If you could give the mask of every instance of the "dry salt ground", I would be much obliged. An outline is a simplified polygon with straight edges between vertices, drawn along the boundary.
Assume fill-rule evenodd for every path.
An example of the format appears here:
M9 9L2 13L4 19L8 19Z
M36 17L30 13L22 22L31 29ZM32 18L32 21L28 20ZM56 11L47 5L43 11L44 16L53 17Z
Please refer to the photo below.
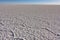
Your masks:
M59 9L60 11L60 6L57 6L53 5L55 6L51 5L0 5L0 40L60 40L60 12Z

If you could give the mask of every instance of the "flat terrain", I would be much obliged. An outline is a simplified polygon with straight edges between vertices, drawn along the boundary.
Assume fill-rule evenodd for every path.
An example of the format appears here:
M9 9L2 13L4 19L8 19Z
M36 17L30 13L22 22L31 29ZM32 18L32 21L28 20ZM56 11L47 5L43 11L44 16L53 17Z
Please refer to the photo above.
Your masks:
M0 5L0 40L60 40L60 6L54 5Z

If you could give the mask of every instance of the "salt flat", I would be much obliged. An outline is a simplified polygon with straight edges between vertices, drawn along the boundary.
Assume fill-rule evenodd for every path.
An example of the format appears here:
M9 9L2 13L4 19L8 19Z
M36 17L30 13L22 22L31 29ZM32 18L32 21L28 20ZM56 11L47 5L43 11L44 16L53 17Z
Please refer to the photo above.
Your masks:
M60 40L60 6L56 5L0 5L0 40L24 40L22 39L27 40Z

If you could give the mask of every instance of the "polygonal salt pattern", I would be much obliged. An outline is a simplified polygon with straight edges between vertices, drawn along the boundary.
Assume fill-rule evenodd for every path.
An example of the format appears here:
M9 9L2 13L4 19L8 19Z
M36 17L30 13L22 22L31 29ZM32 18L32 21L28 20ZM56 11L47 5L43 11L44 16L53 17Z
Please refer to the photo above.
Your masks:
M41 22L40 23L38 22L39 21L39 19L37 19L37 17L35 18L33 17L30 20L31 22L29 22L29 19L26 17L24 15L26 21L25 22L24 23L19 22L20 21L20 19L17 19L17 17L14 17L12 18L13 22L10 21L8 18L5 19L5 16L4 19L3 19L3 16L2 19L3 19L2 21L5 21L3 22L5 26L4 26L4 28L7 28L5 31L7 31L6 34L7 34L7 37L5 38L6 40L10 40L10 39L13 40L15 36L17 38L17 37L24 37L25 38L26 37L26 40L39 40L42 39L42 40L53 40L54 37L54 34L53 33L51 33L48 31L44 29L42 29L43 27L40 26L40 25L42 25L43 26L44 25L46 27L46 23L48 26L50 26L49 23L47 24L48 21L44 20L44 19L41 19ZM7 30L9 30L9 29L12 30L12 31L7 31ZM31 26L27 24L30 23L31 25ZM43 37L43 39L39 37ZM15 39L15 40L19 40L19 39ZM25 22L28 22L28 23L25 23ZM32 25L31 22L33 23ZM21 20L23 20L23 18ZM6 26L7 24L8 26ZM13 30L13 28L15 29ZM42 34L41 36L40 34ZM14 37L12 38L12 36ZM45 22L47 22L45 23ZM12 23L10 24L10 23ZM41 24L39 25L39 24ZM42 24L44 24L42 25ZM12 34L12 33L14 33ZM49 35L49 34L51 34ZM10 36L10 35L12 35ZM24 36L24 35L26 35ZM52 36L50 37L50 36ZM21 16L20 16L21 17ZM8 21L7 20L8 20ZM9 21L10 21L10 22ZM39 26L40 26L40 27ZM7 27L8 27L8 28ZM12 31L13 31L13 32ZM6 36L6 35L5 35ZM48 36L47 35L48 35ZM53 35L53 36L52 35Z

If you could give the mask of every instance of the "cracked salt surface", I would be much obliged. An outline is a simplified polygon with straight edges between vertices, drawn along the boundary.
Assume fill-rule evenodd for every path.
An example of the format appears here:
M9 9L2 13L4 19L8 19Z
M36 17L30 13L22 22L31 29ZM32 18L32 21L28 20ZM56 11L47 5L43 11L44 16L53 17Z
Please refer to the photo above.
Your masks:
M35 17L32 17L31 19L27 19L28 16L26 17L24 16L26 18L25 20L27 20L26 21L22 23L20 22L20 19L16 17L11 17L12 20L8 19L8 17L6 17L7 19L6 20L4 15L4 20L2 16L2 21L3 23L0 23L2 25L1 28L0 27L1 31L0 31L1 33L0 34L2 34L1 36L2 36L2 38L0 38L2 40L3 39L5 40L6 39L6 40L9 40L10 38L11 40L23 40L23 39L19 39L19 37L25 38L26 40L41 40L42 39L42 40L55 40L53 38L55 38L55 36L59 36L59 34L58 35L56 33L53 32L53 30L47 29L46 24L47 26L50 26L50 23L47 21L43 19L41 19L40 26L38 21L40 20L37 17L36 18ZM27 22L29 23L28 20L31 20L33 22L33 24L31 24L31 22L30 22L31 26L26 23ZM40 27L44 25L44 27ZM23 21L23 18L21 20ZM2 26L4 26L3 28ZM11 30L10 32L9 30ZM3 35L2 33L4 33ZM40 38L43 37L43 38ZM35 19L37 19L35 20ZM7 20L9 20L7 21ZM12 21L14 21L12 22ZM44 24L42 25L42 24ZM32 26L32 25L34 25ZM2 30L4 30L2 31ZM22 15L23 16L23 15ZM21 16L20 16L21 17ZM34 18L35 18L35 19ZM19 20L18 20L19 19ZM38 22L38 23L37 22ZM48 22L48 23L47 23ZM48 28L49 28L49 27ZM3 32L4 31L4 32ZM12 38L12 39L11 39Z
M17 16L15 15L8 15L10 14L4 15L5 14L1 15L0 16L0 40L60 40L60 36L59 31L60 30L59 25L59 20L57 21L55 20L59 19L59 15L57 18L57 16L53 16L56 14L52 15L47 15L49 14L43 15L41 17L41 13L40 16L34 15L36 14L32 15L29 15L29 16L26 14L18 14ZM33 11L31 12L33 13L37 10ZM17 10L13 11L14 12ZM11 11L10 9L9 11ZM48 17L45 17L46 16ZM58 27L58 28L57 29L57 27Z

